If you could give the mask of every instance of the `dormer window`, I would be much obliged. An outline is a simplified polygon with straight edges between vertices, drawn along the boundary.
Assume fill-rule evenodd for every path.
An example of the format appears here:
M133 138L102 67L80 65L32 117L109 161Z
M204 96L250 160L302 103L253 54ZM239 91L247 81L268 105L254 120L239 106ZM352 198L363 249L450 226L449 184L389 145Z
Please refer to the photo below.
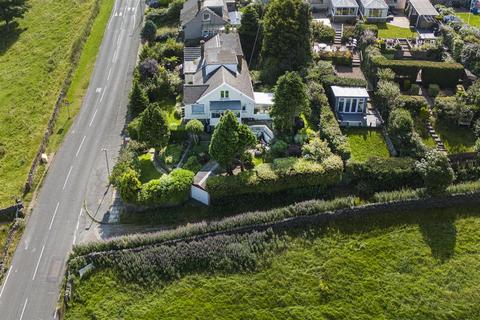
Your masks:
M211 17L210 18L210 13L204 13L203 16L203 21L210 21Z
M219 92L221 93L221 98L229 98L229 91L227 90Z

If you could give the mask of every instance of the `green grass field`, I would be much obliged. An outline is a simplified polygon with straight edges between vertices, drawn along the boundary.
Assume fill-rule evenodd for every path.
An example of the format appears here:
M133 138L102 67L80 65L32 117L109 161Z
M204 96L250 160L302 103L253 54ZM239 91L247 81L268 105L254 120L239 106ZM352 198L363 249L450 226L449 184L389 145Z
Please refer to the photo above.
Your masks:
M379 130L375 130L366 128L345 128L343 130L348 139L351 150L351 156L352 160L359 161L365 161L372 157L390 157L389 152L384 141L382 134Z
M109 270L98 272L83 280L75 286L74 301L65 319L311 319L478 319L480 315L480 289L478 285L480 276L480 211L472 209L458 209L439 212L425 211L412 214L417 218L392 223L389 219L376 225L369 225L365 220L365 229L348 223L343 227L316 232L297 233L289 235L288 248L281 254L275 255L265 266L255 273L233 274L193 274L165 286L159 285L144 287L131 283L125 283ZM455 215L461 211L468 215L461 218Z
M23 19L18 20L19 26L15 32L7 32L2 24L0 27L0 124L0 143L5 146L6 154L0 164L0 178L2 185L0 192L0 207L10 204L12 195L20 195L31 163L39 145L62 84L71 65L70 55L72 46L84 28L93 9L95 0L70 1L62 0L30 0L31 8ZM76 83L88 81L95 54L93 47L80 64L81 72L76 75ZM103 12L113 5L113 0L104 0L101 6ZM97 36L103 34L103 25L96 28L102 30L101 34L97 30ZM75 84L81 88L86 84Z
M462 19L465 23L468 23L469 20L469 24L476 27L480 27L480 15L476 14L478 15L471 14L470 17L470 22L469 19L469 13L467 12L463 12L459 13L455 13L455 15Z
M397 27L397 26L390 24L386 23L384 24L377 24L378 28L378 37L381 38L410 38L415 37L415 33L414 33L408 28Z

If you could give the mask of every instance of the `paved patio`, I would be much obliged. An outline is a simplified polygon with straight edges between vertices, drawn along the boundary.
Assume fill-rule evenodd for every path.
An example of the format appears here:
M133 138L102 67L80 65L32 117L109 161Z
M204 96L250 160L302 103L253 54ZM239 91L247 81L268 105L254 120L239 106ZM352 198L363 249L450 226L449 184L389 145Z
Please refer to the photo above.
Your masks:
M399 14L396 13L393 19L389 24L399 27L405 28L409 28L410 26L409 20L408 19L403 13Z

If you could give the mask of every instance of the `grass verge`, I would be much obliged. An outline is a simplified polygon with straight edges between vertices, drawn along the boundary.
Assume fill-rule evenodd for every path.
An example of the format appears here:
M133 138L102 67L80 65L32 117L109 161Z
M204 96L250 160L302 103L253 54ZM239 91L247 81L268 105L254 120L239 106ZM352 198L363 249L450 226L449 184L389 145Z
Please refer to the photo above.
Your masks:
M480 297L480 290L476 284L480 281L480 220L478 209L464 208L411 212L412 220L386 221L374 223L367 221L355 225L350 222L325 229L296 230L283 238L287 245L285 250L267 261L255 272L229 274L205 273L195 273L173 282L149 286L144 286L124 281L110 270L103 270L95 273L76 284L73 303L65 319L156 319L160 318L181 319L369 319L377 318L396 319L474 319L480 314L480 308L477 302Z
M352 160L359 161L365 161L372 157L382 157L386 158L390 157L389 152L386 145L382 135L381 131L372 129L364 128L344 128L343 131L347 137L351 150L351 156Z

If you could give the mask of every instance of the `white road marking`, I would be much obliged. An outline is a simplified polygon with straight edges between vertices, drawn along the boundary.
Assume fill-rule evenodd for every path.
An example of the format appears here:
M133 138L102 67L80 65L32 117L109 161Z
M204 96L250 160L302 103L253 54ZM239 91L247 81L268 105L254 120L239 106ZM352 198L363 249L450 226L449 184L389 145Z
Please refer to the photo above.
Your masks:
M28 297L25 301L21 314L21 315L19 319L20 320L22 320L24 315L25 310L28 302Z
M70 175L73 167L72 165L69 170L63 186L62 190L64 190L68 181Z
M90 122L89 126L90 128L93 122L95 117L98 110L98 107L95 111L93 116Z
M107 80L107 82L110 78L112 69L110 68L108 73Z
M97 88L96 87L96 92L99 93L103 90L102 89L101 87Z
M108 87L106 87L101 96L100 101L101 102L102 101L106 91L108 90L106 88Z
M42 256L45 248L45 244L42 248L37 264L32 278L32 281L35 280L36 274L38 270L39 265L41 261Z
M76 153L75 157L77 157L82 147L85 140L86 136L84 136L78 149Z
M121 12L120 11L119 16L122 16L123 12Z
M133 27L135 30L136 24L136 10L140 2L140 0L138 0L138 1L134 8L133 9L134 14L133 17Z
M116 62L117 54L118 51L116 47L112 61L114 64Z
M10 267L8 271L7 275L3 284L3 286L0 292L0 299L3 294L3 292L6 286L7 282L9 278L9 277L12 267Z
M76 242L76 238L79 226L80 219L82 212L83 208L81 208L77 219L77 222L74 234L73 240L73 244L77 243Z
M49 226L49 229L50 231L52 226L57 213L59 205L59 203L58 201L55 209L54 214L52 218Z

